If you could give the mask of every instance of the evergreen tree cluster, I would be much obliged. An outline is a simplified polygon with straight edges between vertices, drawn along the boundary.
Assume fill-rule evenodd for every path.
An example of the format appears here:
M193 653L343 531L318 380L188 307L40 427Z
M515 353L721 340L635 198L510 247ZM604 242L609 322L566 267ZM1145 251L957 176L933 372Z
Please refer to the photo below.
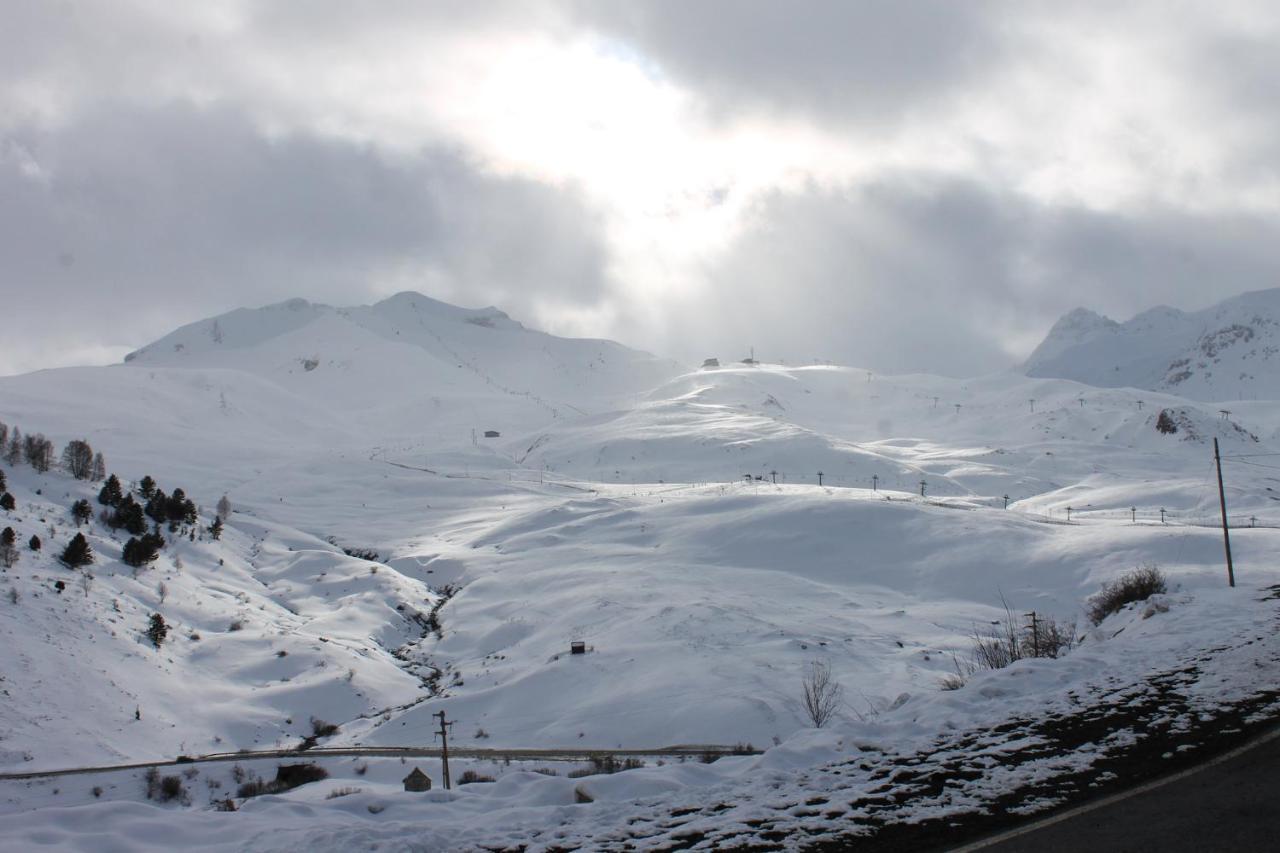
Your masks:
M106 524L113 529L123 528L132 535L137 536L146 532L147 525L142 506L136 502L131 494L119 495L119 481L111 474L99 495L99 501L108 506L109 510L104 512L103 519ZM114 480L114 493L110 492Z
M168 523L171 531L176 531L181 524L194 524L197 520L197 509L193 501L187 498L183 489L177 487L171 495L166 495L162 489L156 487L145 507L145 514L158 524Z
M155 561L166 542L159 533L145 533L140 537L131 537L124 545L122 559L126 564L135 567L141 567Z

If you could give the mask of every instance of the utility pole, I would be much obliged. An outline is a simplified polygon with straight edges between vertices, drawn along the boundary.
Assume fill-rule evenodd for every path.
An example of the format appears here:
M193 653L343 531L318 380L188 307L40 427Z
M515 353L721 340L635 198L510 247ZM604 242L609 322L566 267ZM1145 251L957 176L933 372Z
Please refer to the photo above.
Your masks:
M1233 563L1229 535L1229 528L1224 488L1218 439L1214 437L1214 456L1217 473L1224 540L1224 546L1227 564L1229 587L1235 587Z
M436 734L441 738L442 744L442 754L443 778L445 789L449 790L451 786L448 759L447 734L447 728L453 725L453 721L446 721L445 712L442 710L432 715L439 718L440 722L440 731Z
M1030 412L1034 414L1034 406L1035 400L1030 398L1029 402L1030 406Z
M1136 524L1136 506L1131 506L1131 522Z
M1066 519L1069 524L1071 517L1072 507L1067 505L1066 510Z
M926 487L927 483L925 479L923 479L919 482L920 488L920 493L923 498L926 493Z
M956 403L958 404L954 404L956 413L958 415L960 411L961 407L961 404Z
M1166 512L1165 508L1161 508L1160 511L1161 519L1161 523L1165 525L1165 518Z
M822 471L817 472L818 481L818 485L822 487L823 481L823 477L824 475Z
M878 474L873 474L872 481L873 488L873 492L878 491Z
M1007 510L1010 498L1008 494L1003 495L1004 506L1003 508Z
M770 474L773 484L776 485L777 474L776 470L770 470Z
M1027 614L1031 624L1031 636L1033 648L1033 657L1039 658L1039 644L1038 617L1036 612L1033 611Z

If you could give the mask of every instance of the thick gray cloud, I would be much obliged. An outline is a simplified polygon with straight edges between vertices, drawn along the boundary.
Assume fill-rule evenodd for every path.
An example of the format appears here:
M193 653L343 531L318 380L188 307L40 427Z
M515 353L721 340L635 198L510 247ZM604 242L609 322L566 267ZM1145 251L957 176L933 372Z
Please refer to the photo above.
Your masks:
M267 3L231 0L188 6L149 0L0 0L0 297L8 310L0 372L88 360L134 348L180 323L221 310L293 297L352 304L410 287L462 304L495 303L533 325L604 336L690 359L757 349L772 358L845 360L883 369L974 373L1009 366L1061 312L1082 304L1122 318L1159 302L1194 309L1247 289L1277 285L1280 124L1273 106L1280 74L1280 12L1263 0L1217 4L960 2L703 0L380 3L376 11L338 0ZM600 170L629 166L615 152L654 141L644 193ZM610 94L577 83L604 68L590 84L621 80L642 121L619 123ZM736 223L691 203L713 182L719 210L748 209L741 237L720 251ZM728 163L722 174L683 172L680 145L688 141L692 162ZM602 55L626 69L589 64Z
M733 111L744 107L788 111L801 110L837 123L851 117L869 123L919 109L972 85L1006 58L1007 37L995 2L960 3L937 0L902 2L898 0L816 0L798 5L766 0L656 0L640 3L583 1L575 7L584 22L630 45L703 95L713 111Z
M842 190L814 188L802 193L776 193L757 206L749 226L720 264L707 271L709 287L688 305L683 319L670 329L669 346L688 356L742 357L752 345L761 358L800 362L828 360L890 372L929 372L965 376L1005 369L1016 359L1003 345L1018 335L1042 333L1063 313L1081 304L1123 318L1162 302L1198 309L1240 291L1276 286L1275 270L1280 268L1280 223L1267 216L1224 218L1175 210L1150 210L1136 216L1041 204L968 181L917 174L886 176L875 184Z
M397 157L368 146L312 136L266 137L234 109L201 109L180 103L152 108L108 105L54 131L11 132L0 151L0 281L10 316L41 319L6 331L6 360L19 367L59 361L49 346L73 346L88 339L128 348L204 314L297 296L347 305L415 286L470 305L493 301L527 317L550 305L591 306L606 295L605 259L597 217L574 193L518 178L486 176L457 152L435 149Z

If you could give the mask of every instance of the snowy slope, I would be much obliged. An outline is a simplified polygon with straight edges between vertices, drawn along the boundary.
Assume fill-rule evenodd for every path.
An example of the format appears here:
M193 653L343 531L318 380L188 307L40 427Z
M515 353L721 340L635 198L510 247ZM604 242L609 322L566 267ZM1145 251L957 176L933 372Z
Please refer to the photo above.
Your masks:
M500 430L524 422L541 422L585 411L601 411L630 400L679 371L677 365L608 341L560 338L527 329L496 308L462 309L407 291L370 306L334 308L297 299L255 310L241 309L183 327L125 358L132 367L230 367L268 378L294 393L321 401L334 401L378 418L385 426L409 431L434 418L440 409L461 408L471 415L487 414L492 399L507 397L508 413L487 426Z
M933 699L975 627L999 618L1002 594L1012 606L1070 621L1099 584L1141 563L1159 562L1183 594L1202 597L1222 582L1210 440L1223 444L1239 574L1256 591L1280 552L1280 471L1265 454L1280 452L1280 403L1266 398L1222 407L1171 393L1008 374L972 379L876 375L855 367L744 365L688 372L609 342L567 341L525 329L493 309L468 312L407 293L370 308L334 309L298 301L195 323L137 352L126 365L49 371L0 379L0 420L54 439L88 438L127 484L149 473L208 508L225 492L236 507L222 540L175 540L139 578L119 561L122 537L95 520L84 528L98 556L89 586L53 558L74 531L66 508L97 489L60 473L2 464L19 505L0 522L48 543L1 576L0 639L11 650L0 708L0 769L15 770L297 743L315 716L340 725L332 744L429 745L435 712L448 713L460 746L651 748L676 743L767 744L806 736L796 689L805 664L825 659L849 692L840 725ZM544 796L559 809L573 791L563 781L510 783L517 812ZM725 779L693 770L653 771L650 793ZM149 613L160 611L175 629L159 651L140 635ZM1081 341L1108 325L1080 318ZM342 548L377 551L374 561L345 556ZM574 639L592 647L584 657L565 654ZM472 439L472 429L498 429L500 437ZM1157 430L1163 412L1178 430Z
M1028 376L1065 378L1100 387L1132 387L1171 392L1194 400L1219 401L1280 398L1280 288L1243 294L1198 312L1186 313L1165 306L1151 309L1122 324L1080 308L1062 317L1022 368Z
M0 526L13 527L23 548L15 566L0 570L6 610L0 622L0 641L7 650L3 676L7 698L0 722L0 758L5 765L42 766L160 757L238 747L292 745L311 732L310 717L344 720L416 698L422 686L390 653L423 634L413 615L428 612L438 598L421 582L392 571L371 572L371 563L346 556L328 543L235 513L219 541L213 541L202 527L190 537L168 533L169 543L155 563L136 570L119 561L124 531L113 532L96 520L77 527L66 510L70 502L85 496L97 510L96 489L57 473L40 474L22 465L7 472L9 490L18 499L15 511L0 513ZM71 536L84 531L96 556L92 566L70 571L56 559ZM170 628L168 639L157 649L144 636L151 613L162 612ZM33 534L44 540L39 552L24 547Z

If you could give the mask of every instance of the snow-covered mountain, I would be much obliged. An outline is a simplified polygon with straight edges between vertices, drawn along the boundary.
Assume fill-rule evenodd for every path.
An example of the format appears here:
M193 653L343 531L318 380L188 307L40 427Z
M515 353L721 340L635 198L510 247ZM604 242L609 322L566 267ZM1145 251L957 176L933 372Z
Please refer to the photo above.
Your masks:
M240 370L272 381L287 391L312 400L340 404L347 411L376 416L384 427L404 427L417 432L455 400L470 410L475 399L504 397L513 411L489 426L498 430L590 411L607 410L632 399L680 371L679 365L605 340L567 339L528 329L495 307L465 310L413 292L403 292L370 306L337 308L296 299L257 309L240 309L183 327L127 356L125 362L134 367L226 368Z
M45 544L0 573L0 641L9 653L0 683L0 772L294 744L312 731L311 717L338 725L326 745L429 745L439 710L458 722L450 741L464 747L653 747L677 743L784 743L759 761L773 773L823 760L796 696L803 667L821 659L847 688L839 731L925 737L939 712L938 686L981 626L1003 618L1000 602L1069 621L1100 583L1149 560L1160 564L1184 598L1222 585L1210 440L1218 437L1229 460L1227 484L1240 576L1250 584L1276 583L1280 478L1261 454L1280 445L1280 402L1273 398L1233 403L1231 415L1175 392L1111 388L1010 373L976 379L877 375L856 367L737 364L692 371L608 341L566 340L525 328L496 309L462 310L412 293L345 310L295 301L194 322L110 367L71 368L0 378L0 421L54 440L88 439L127 486L147 473L205 506L200 523L169 541L156 563L137 571L121 562L124 534L95 519L77 525L67 513L73 499L95 500L97 485L0 461L16 506L0 515L22 543L37 535ZM479 797L476 813L531 806L508 820L516 827L545 805L571 807L574 787L488 765L513 797L503 806ZM1121 351L1125 327L1078 311L1037 354L1049 362L1104 339ZM654 769L648 796L725 777L675 767ZM351 761L347 782L396 797L398 764L363 772ZM1165 310L1147 315L1148 340L1177 344L1189 316ZM1009 693L985 687L944 706L984 720ZM73 572L55 557L78 530L98 555L93 565ZM209 535L210 507L226 492L234 508L219 539ZM159 649L142 632L150 613L162 612L172 630ZM0 811L29 809L29 792L0 786ZM1063 669L1045 669L1044 682L1064 686ZM89 813L99 794L75 788ZM586 656L566 654L573 640L588 644Z
M1064 378L1100 387L1132 387L1162 391L1201 401L1226 401L1280 398L1280 288L1241 294L1202 311L1188 313L1164 306L1150 309L1121 324L1081 307L1061 317L1022 368L1027 376Z

